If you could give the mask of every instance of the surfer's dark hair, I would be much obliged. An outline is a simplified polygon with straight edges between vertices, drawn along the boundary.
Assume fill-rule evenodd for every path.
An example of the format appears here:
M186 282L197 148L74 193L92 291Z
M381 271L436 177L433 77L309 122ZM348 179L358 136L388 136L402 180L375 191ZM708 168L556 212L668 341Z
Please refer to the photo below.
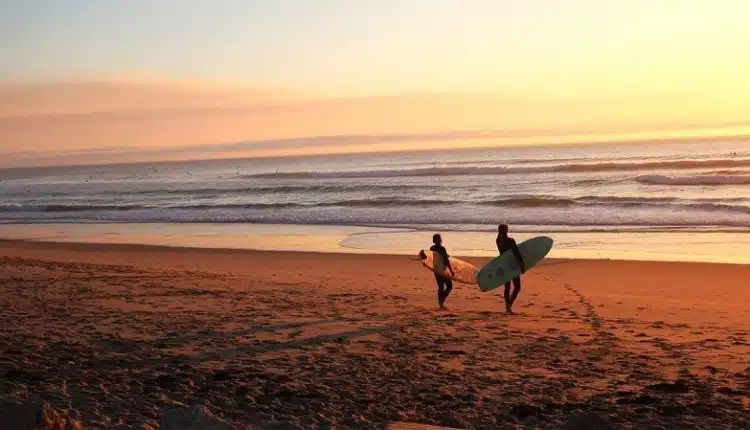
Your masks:
M498 232L503 232L507 233L509 229L508 225L503 223L498 225Z
M442 239L440 234L434 234L432 240L434 244L437 244Z

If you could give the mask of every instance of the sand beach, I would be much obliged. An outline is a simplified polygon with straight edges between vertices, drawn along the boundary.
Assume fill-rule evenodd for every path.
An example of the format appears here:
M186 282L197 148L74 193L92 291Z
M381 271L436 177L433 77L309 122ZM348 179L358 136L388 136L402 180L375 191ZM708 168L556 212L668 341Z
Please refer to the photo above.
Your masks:
M750 424L750 266L725 264L549 259L526 274L515 315L505 315L500 290L482 294L476 287L457 284L446 303L448 311L437 311L433 275L406 256L230 250L103 244L78 244L2 241L0 248L0 327L0 399L4 416L0 428L12 430L42 418L87 429L132 428L396 428L403 423L468 428L748 428ZM488 258L466 258L479 266Z

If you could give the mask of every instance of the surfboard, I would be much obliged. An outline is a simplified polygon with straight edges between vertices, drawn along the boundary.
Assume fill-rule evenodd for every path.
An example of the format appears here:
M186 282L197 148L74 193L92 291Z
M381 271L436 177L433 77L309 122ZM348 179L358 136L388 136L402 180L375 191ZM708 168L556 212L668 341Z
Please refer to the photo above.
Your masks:
M451 275L449 270L442 263L442 258L432 251L419 251L424 254L426 258L421 258L422 265L434 273L442 273L443 276L459 283L477 285L477 274L479 269L475 266L467 262L453 257L448 257L456 275ZM436 268L436 261L438 262Z
M485 265L477 274L477 281L482 291L489 291L498 287L513 279L521 273L521 269L513 252L508 250ZM532 268L542 260L548 254L552 247L553 241L550 237L540 236L525 241L518 245L519 251L524 261L527 271Z

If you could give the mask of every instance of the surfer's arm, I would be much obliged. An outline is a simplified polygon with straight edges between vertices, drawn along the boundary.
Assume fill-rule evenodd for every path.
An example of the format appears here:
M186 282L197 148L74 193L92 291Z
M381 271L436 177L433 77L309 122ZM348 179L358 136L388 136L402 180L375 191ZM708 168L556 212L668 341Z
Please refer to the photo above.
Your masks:
M522 273L525 273L526 269L525 263L519 250L514 240L512 243L512 250L519 264Z
M446 263L446 266L449 270L452 275L455 275L454 268L453 270L452 266L450 262L450 259L446 251L443 256L444 259Z

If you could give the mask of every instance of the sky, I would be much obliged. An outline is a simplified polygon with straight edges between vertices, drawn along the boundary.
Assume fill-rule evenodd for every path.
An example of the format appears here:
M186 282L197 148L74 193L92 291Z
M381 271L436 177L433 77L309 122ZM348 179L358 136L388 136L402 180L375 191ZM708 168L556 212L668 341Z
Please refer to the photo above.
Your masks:
M191 157L200 156L198 146L243 142L241 155L337 151L362 136L385 135L381 146L375 138L367 141L371 148L402 149L432 145L419 139L449 132L489 132L490 138L466 139L459 133L451 145L557 142L579 136L685 135L748 133L750 118L750 25L750 2L743 0L390 0L368 1L326 0L128 0L0 0L0 151L6 163L53 162L59 153L75 151L95 161L114 151L127 158L175 156L186 146ZM328 135L353 139L333 139L330 148L319 144Z

